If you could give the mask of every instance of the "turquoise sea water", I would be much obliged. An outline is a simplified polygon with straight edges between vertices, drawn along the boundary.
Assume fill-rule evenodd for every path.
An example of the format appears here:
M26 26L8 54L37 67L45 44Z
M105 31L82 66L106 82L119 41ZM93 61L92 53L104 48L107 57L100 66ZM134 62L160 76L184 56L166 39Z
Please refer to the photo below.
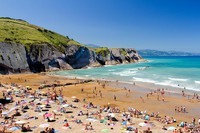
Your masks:
M189 90L193 90L200 91L200 57L144 57L148 62L139 63L127 64L108 66L101 67L97 68L92 68L75 70L59 71L53 73L53 74L62 76L75 77L98 79L116 80L133 83L135 81L152 83L158 85L170 86L175 87L184 88L184 87Z

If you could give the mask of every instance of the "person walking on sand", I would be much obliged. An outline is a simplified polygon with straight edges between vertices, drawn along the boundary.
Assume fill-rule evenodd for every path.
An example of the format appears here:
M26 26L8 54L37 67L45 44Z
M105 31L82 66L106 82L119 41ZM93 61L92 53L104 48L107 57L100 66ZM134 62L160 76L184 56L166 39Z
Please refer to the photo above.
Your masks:
M144 100L142 96L140 96L140 98L144 104Z
M114 99L116 102L116 96L114 94Z
M157 94L157 99L159 102L159 94Z

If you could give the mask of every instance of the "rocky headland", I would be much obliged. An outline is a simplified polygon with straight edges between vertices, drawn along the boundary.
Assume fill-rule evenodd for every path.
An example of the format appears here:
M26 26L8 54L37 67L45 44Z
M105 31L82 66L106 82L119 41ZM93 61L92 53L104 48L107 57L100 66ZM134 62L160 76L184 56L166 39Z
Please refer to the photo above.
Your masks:
M98 48L91 48L84 45L71 39L67 35L66 37L52 31L30 24L24 20L20 20L8 18L0 18L0 73L3 74L15 73L34 72L43 72L47 71L60 70L77 69L89 67L89 66L96 67L104 65L112 65L126 63L132 63L140 61L143 61L143 59L134 48L104 48L106 47Z

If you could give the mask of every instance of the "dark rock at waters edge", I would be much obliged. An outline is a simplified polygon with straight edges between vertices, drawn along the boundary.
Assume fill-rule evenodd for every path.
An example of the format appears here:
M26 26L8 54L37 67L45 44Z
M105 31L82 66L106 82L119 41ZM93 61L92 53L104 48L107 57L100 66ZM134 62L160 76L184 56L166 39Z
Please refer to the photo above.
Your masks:
M88 79L84 80L80 80L80 82L76 83L72 83L58 84L54 83L56 84L45 84L41 85L38 89L42 89L52 87L58 87L65 86L74 85L87 83L92 82L94 82L94 80L89 80L91 79L87 80Z
M64 51L62 52L56 48L52 45L46 43L42 44L34 44L30 45L28 50L23 44L9 43L2 42L0 45L0 74L19 73L30 72L34 72L34 73L50 71L58 70L81 69L79 68L95 67L112 64L112 65L124 63L131 63L141 61L143 61L143 59L138 53L135 49L131 49L127 48L127 49L118 48L112 49L108 49L108 53L104 56L95 52L95 51L84 46L72 45L67 45Z

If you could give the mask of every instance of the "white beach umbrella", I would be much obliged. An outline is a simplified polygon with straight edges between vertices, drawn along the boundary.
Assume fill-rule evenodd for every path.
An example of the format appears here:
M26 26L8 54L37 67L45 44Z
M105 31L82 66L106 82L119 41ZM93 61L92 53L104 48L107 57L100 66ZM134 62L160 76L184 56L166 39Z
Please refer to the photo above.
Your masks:
M12 90L11 89L7 89L7 92L12 92Z
M167 128L167 130L172 131L174 131L176 128L172 126L171 126Z
M63 107L69 107L69 105L68 104L64 104L64 105L61 106Z
M75 96L70 97L73 99L74 99L78 98Z
M45 107L47 105L40 105L41 108Z
M138 125L142 127L146 126L147 124L143 122L140 122Z
M19 120L21 121L16 121L15 124L24 124L28 122L24 121Z
M0 114L5 115L6 115L10 112L3 112Z
M109 113L108 116L115 117L115 114L113 113Z
M41 128L45 128L51 126L47 123L44 123L38 126Z

